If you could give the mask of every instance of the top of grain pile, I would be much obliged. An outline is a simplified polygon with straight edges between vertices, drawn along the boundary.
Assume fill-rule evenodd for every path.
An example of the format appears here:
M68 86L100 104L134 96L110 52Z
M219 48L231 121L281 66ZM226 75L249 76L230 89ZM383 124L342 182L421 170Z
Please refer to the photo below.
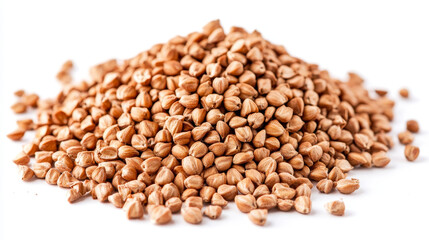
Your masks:
M88 192L101 201L109 201L118 207L123 207L129 218L140 218L144 213L142 205L147 204L153 222L160 224L168 222L172 212L180 211L182 201L187 200L182 213L187 222L201 223L201 201L223 207L234 198L241 211L250 212L249 218L257 224L265 224L267 211L252 211L257 208L269 209L277 206L281 211L289 211L293 205L299 213L308 214L311 210L310 195L314 180L322 193L330 193L335 185L341 193L349 194L360 188L358 179L347 179L347 173L356 167L384 167L391 161L385 154L394 144L389 134L394 102L383 95L375 99L371 98L358 75L350 73L347 83L331 78L328 72L288 54L284 47L268 42L256 31L249 33L239 27L232 27L226 35L218 19L204 26L203 31L175 37L119 64L114 59L90 68L91 81L68 85L71 63L65 64L57 77L66 85L55 101L40 100L34 105L38 107L37 122L19 123L27 128L9 135L14 140L21 139L26 130L37 130L34 142L26 145L14 161L17 165L28 165L31 156L35 156L34 175L39 178L45 178L48 183L71 189L68 198L71 203ZM219 218L221 209L213 207L205 213L212 218ZM32 169L21 167L23 180L32 178ZM26 103L15 105L16 112L25 111ZM153 206L165 204L166 208Z

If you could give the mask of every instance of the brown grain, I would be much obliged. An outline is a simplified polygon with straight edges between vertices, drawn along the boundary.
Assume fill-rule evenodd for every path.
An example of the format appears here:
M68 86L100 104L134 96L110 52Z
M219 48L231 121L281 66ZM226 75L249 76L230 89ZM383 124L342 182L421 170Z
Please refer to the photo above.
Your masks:
M256 225L263 226L266 224L267 218L268 213L266 209L255 209L248 213L248 218L249 216L250 221Z
M325 204L325 207L328 212L333 215L338 216L343 216L344 214L345 209L345 205L343 201L337 200L335 201L329 202Z
M407 160L410 161L415 161L418 157L420 152L419 148L413 145L406 145L405 147L404 154Z
M409 97L409 93L408 89L404 88L403 88L399 90L399 93L402 98L407 98Z
M407 130L413 133L418 133L420 128L419 129L419 125L417 121L415 120L409 120L406 122L406 126Z

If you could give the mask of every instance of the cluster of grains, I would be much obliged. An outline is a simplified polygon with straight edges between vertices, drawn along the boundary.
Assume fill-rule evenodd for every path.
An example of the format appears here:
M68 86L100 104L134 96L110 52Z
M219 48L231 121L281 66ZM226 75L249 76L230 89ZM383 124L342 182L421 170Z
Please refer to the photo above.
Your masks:
M419 131L419 125L417 121L413 120L408 120L406 124L406 126L407 130L398 134L398 139L400 143L405 145L405 147L404 154L407 160L412 161L416 160L418 157L420 152L419 147L412 145L413 141L414 141L414 137L413 133L418 133Z
M219 218L228 201L234 201L240 211L249 214L249 219L256 224L264 226L269 210L276 208L281 211L295 210L303 214L311 213L311 190L315 184L320 193L329 193L337 189L340 193L349 194L359 189L359 180L346 177L353 168L385 167L390 161L386 153L393 145L393 139L387 134L391 129L390 122L393 118L393 101L382 95L373 99L363 85L363 80L355 74L350 74L347 83L330 77L328 72L291 55L281 46L270 43L256 31L249 33L235 26L226 34L218 21L213 21L204 26L203 31L175 37L164 44L158 44L132 58L119 63L114 59L90 68L91 80L73 84L67 84L54 100L39 100L37 96L21 93L21 101L12 107L16 113L24 112L28 106L37 107L37 121L25 120L18 121L19 129L8 136L15 141L21 139L27 130L35 130L35 140L25 145L14 161L20 167L22 180L30 180L34 175L50 184L69 189L68 202L74 202L87 195L102 202L107 201L124 210L128 219L142 218L146 211L155 224L169 223L173 213L181 212L185 221L194 224L201 223L204 215L211 219ZM72 64L68 61L57 76L63 83L70 82L70 71ZM344 205L341 201L326 205L330 212L337 215L343 215ZM415 148L407 147L407 155L414 159ZM30 157L35 158L30 165Z

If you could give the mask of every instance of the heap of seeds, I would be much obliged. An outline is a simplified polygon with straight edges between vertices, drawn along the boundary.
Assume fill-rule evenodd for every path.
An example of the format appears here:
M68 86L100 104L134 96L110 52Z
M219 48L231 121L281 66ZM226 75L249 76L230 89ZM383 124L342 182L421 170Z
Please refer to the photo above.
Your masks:
M20 140L27 130L35 130L35 140L25 145L14 161L20 168L23 180L30 180L34 175L50 184L69 189L68 201L73 202L85 196L112 203L116 207L124 209L128 218L142 218L146 209L155 224L169 223L174 212L181 212L187 222L195 224L202 222L203 214L212 219L217 219L229 201L234 201L240 211L248 213L251 221L259 225L265 224L268 210L276 208L283 212L293 209L307 215L311 210L311 190L315 184L320 193L329 193L335 189L344 194L350 194L359 188L359 180L347 178L347 173L354 168L385 167L390 161L386 153L393 145L390 122L393 118L394 102L382 94L372 99L360 76L351 73L347 82L331 78L328 72L288 54L284 47L270 43L256 31L249 33L239 27L234 27L226 34L218 21L211 21L201 31L175 37L164 44L157 44L150 49L122 62L111 60L90 69L91 80L69 85L71 62L65 63L57 77L66 85L55 100L39 100L37 96L20 91L15 94L22 99L12 107L18 113L24 112L28 106L37 107L37 122L30 119L18 121L19 129L8 135L13 140ZM337 207L331 203L328 208L339 216L343 214L344 206ZM415 160L416 150L410 146L406 150L410 160ZM403 138L409 144L412 140L408 131ZM36 159L30 165L30 156Z

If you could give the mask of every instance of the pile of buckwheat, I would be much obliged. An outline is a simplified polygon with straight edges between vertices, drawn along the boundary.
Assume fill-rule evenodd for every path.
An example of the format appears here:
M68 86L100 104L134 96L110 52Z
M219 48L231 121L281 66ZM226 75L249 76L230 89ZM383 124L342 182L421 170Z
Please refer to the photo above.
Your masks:
M373 99L363 85L363 81L358 75L351 73L347 82L331 78L328 72L288 54L284 47L270 43L256 31L249 33L239 27L233 27L226 35L218 20L207 24L202 31L172 38L166 44L157 44L133 58L119 62L111 59L90 69L91 80L73 84L71 78L72 62L65 62L57 77L65 86L54 100L40 100L37 95L16 91L19 101L11 107L17 113L24 113L29 106L37 109L37 120L25 119L18 121L18 129L7 136L13 140L20 140L28 130L35 130L35 140L25 145L13 162L19 166L22 180L28 181L35 177L67 189L70 204L89 195L102 202L107 201L124 210L129 219L142 218L146 210L155 224L170 223L173 213L180 212L187 222L195 224L202 222L203 214L212 219L217 219L229 201L234 201L240 211L248 214L250 220L257 225L265 225L268 210L276 208L281 211L295 210L305 215L311 212L311 189L315 186L322 193L338 192L349 194L359 189L359 180L347 177L348 172L355 168L385 167L390 161L387 152L393 145L390 122L393 118L394 102L386 97L386 91L379 90ZM419 149L411 144L419 127L417 121L409 121L405 132L399 134L398 138L405 146L405 157L412 162L418 157ZM327 210L334 215L343 215L345 208L343 201L326 203ZM400 94L408 98L408 92ZM35 158L30 166L31 157Z

